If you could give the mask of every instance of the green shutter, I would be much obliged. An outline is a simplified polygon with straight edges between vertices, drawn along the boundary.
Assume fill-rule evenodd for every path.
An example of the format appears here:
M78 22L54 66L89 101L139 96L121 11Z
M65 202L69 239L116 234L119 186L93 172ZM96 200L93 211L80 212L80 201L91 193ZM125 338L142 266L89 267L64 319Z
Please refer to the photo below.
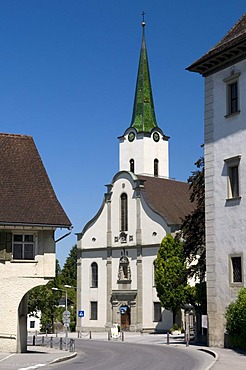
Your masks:
M12 233L8 232L6 234L6 256L5 254L6 258L4 259L8 260L11 260L12 256Z
M12 233L0 232L0 260L10 260L12 256Z

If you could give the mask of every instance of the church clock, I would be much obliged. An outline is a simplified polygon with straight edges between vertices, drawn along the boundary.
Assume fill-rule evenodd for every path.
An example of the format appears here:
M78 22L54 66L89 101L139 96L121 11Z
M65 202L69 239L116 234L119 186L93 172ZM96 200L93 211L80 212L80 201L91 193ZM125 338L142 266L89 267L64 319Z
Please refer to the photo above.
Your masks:
M153 134L153 138L155 142L158 142L160 138L160 136L158 132L156 132Z
M130 132L128 136L128 140L131 142L135 139L135 133L134 132Z

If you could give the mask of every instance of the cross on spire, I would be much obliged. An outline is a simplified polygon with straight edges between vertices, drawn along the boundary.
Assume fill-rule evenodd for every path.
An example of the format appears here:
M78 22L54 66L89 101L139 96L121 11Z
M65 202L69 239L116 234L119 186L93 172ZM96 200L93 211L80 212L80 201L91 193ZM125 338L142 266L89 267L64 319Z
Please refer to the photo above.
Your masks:
M143 28L145 25L145 17L144 17L146 13L143 11L141 15L142 15L143 18L142 23Z

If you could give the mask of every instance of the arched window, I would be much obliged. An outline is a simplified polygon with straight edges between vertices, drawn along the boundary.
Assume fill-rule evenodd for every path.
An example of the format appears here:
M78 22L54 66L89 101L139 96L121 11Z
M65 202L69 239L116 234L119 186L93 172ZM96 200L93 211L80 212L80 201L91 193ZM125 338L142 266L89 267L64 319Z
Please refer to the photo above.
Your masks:
M130 172L133 172L134 174L134 159L130 159L129 163L130 161Z
M121 195L120 202L120 231L127 231L128 229L128 210L127 199L127 195L128 194L124 193Z
M93 288L97 288L98 286L98 266L96 262L93 262L91 265L91 287Z
M154 260L153 265L153 280L152 278L153 282L153 286L155 287L156 286L155 277L156 265Z
M158 167L159 163L158 159L154 159L154 176L158 176Z

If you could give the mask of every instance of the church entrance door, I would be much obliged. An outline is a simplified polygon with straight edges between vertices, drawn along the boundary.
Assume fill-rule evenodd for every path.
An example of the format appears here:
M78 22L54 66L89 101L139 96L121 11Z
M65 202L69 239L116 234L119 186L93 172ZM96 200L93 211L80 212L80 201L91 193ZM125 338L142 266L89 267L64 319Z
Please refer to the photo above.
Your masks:
M120 307L121 321L121 330L124 331L129 331L130 327L130 308L127 306L122 306Z

